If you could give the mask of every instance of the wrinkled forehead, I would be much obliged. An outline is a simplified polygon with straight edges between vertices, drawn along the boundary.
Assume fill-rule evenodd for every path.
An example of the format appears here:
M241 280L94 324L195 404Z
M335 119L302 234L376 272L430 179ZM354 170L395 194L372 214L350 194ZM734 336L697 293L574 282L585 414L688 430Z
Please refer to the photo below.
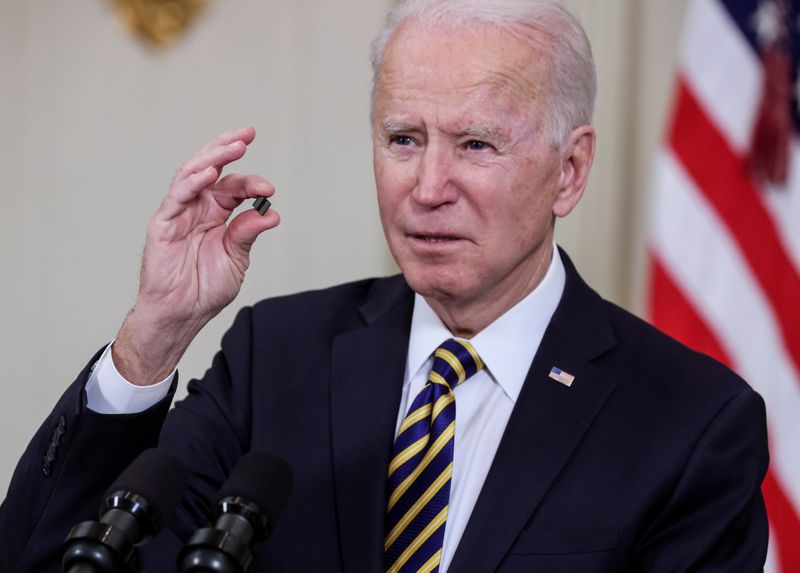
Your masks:
M478 23L444 27L417 20L408 20L399 25L387 44L381 64L375 92L378 98L390 96L404 90L423 89L430 92L443 94L466 90L509 97L521 103L543 100L549 91L551 62L544 42L537 38L535 31L524 28L501 28L490 24Z

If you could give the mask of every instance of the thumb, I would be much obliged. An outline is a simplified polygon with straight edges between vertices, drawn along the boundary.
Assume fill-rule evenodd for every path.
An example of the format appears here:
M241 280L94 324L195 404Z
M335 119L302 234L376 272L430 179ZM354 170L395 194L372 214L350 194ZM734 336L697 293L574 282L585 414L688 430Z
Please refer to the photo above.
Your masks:
M248 255L254 242L261 233L277 226L280 222L280 216L274 209L270 209L262 216L256 209L248 209L235 217L228 225L226 242L230 257L239 257Z

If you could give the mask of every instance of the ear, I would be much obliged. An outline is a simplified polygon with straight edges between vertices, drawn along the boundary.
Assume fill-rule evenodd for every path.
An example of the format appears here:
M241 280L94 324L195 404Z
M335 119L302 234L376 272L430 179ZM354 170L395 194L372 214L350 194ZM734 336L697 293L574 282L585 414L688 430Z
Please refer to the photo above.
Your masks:
M575 129L570 135L568 140L562 149L562 160L559 187L553 206L553 214L558 217L564 217L572 211L582 196L587 184L590 170L594 159L596 140L596 134L593 126L585 125Z

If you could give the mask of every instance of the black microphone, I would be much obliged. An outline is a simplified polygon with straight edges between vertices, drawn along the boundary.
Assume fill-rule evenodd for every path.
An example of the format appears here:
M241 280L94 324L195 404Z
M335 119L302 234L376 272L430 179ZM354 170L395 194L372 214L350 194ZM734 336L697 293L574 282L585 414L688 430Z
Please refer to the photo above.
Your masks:
M188 473L181 461L171 454L157 449L148 449L141 454L122 473L107 491L99 511L99 521L88 521L80 523L73 527L65 540L62 566L65 573L120 573L133 571L135 559L135 547L144 543L160 530L166 518L180 500L187 485Z
M250 452L242 458L220 490L216 501L214 526L197 530L179 554L178 562L180 573L244 573L249 570L253 560L251 547L271 533L292 488L292 475L288 464L279 456L266 452Z

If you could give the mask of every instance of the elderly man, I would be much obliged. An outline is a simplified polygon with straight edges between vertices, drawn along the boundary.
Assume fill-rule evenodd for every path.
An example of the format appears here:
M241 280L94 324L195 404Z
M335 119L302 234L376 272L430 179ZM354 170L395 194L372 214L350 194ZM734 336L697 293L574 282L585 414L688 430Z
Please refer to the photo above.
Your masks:
M115 342L90 362L34 438L17 471L2 516L4 531L3 570L27 571L57 570L58 547L69 525L92 514L99 493L139 451L156 441L183 459L191 471L190 488L170 528L142 551L155 570L171 570L180 541L206 520L209 501L244 452L265 449L281 453L293 468L296 486L272 538L256 553L256 571L489 572L760 571L766 557L767 523L759 487L768 463L763 401L726 368L683 347L592 292L553 241L554 218L569 215L585 189L596 146L591 120L596 81L590 47L581 27L552 0L412 0L397 9L374 45L373 151L381 224L403 276L364 281L259 303L239 314L211 368L163 423L178 360L201 327L236 296L249 263L248 253L258 234L278 224L278 214L247 211L226 222L239 202L275 191L261 176L220 175L222 168L241 157L256 135L251 128L225 133L184 164L148 228L139 295ZM65 433L46 477L41 472L41 459L59 422Z

